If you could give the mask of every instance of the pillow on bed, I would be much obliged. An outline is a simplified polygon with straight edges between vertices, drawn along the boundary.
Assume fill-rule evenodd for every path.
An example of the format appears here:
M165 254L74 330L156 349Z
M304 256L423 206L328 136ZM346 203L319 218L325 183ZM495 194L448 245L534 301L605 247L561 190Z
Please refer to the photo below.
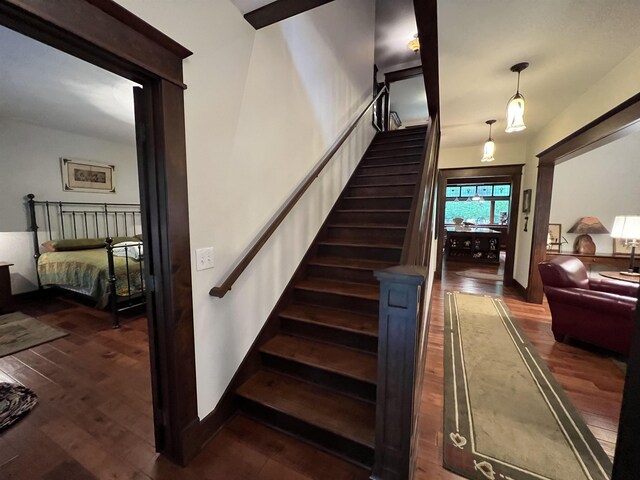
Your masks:
M122 236L120 237L112 237L113 242L112 243L114 246L120 243L127 242L132 242L139 243L142 241L141 240L135 237ZM103 239L103 246L105 242Z
M51 240L42 244L42 246L47 252L64 251L70 251L101 248L104 248L106 242L102 239L65 239L63 240Z
M139 261L143 259L143 245L138 241L125 241L114 245L113 252L113 256L123 257L127 257L131 259Z

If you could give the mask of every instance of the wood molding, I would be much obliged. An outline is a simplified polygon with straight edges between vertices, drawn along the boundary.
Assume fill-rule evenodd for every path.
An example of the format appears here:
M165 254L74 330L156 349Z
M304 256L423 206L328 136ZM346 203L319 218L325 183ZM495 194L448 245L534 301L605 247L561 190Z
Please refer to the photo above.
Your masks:
M437 0L414 0L414 6L420 42L421 45L420 54L427 98L429 115L433 118L434 115L439 113L440 103L439 74L438 26L437 13Z
M136 131L141 205L143 209L143 230L150 259L145 265L147 280L153 275L155 287L147 290L147 299L156 449L175 462L184 465L199 451L196 388L187 183L184 102L182 60L191 53L113 2L105 0L58 0L54 2L34 0L6 0L0 4L0 24L102 68L140 83L144 88L135 93L136 115Z
M257 30L276 23L333 1L334 0L278 0L245 14L244 18Z
M391 72L385 73L385 83L389 84L393 82L399 81L414 77L423 75L423 71L422 66L413 67L404 69Z
M530 258L528 291L527 300L534 303L541 303L543 299L543 289L542 282L537 269L537 264L544 261L546 253L546 238L550 214L553 183L553 170L555 165L571 159L605 144L609 143L633 131L640 129L640 93L635 95L537 155L539 159L538 177L535 204L532 242Z
M509 227L507 239L507 255L505 261L504 283L509 286L514 280L513 276L519 214L520 193L521 187L523 164L485 167L473 167L441 169L439 173L438 187L438 208L436 220L438 241L436 273L441 278L442 270L444 239L444 222L446 195L446 187L448 180L454 179L466 182L474 182L478 181L493 182L507 181L512 184L512 193L510 198Z
M526 300L527 298L527 289L515 279L513 279L511 286L515 289L522 299Z

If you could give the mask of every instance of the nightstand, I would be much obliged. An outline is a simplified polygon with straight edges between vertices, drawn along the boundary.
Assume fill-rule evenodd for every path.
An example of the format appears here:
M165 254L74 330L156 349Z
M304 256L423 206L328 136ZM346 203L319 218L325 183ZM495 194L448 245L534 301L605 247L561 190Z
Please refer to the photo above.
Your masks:
M9 268L14 264L5 262L0 262L0 313L6 313L11 310L12 300L12 293L11 288L10 273Z

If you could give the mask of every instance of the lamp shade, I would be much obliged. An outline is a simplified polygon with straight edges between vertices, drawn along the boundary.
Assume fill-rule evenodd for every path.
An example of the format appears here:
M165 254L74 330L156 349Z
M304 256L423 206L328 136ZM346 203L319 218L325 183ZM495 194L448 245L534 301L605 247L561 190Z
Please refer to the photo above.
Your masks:
M525 104L524 98L520 93L516 93L509 101L507 107L507 124L505 132L509 133L518 132L526 129L526 126L524 122Z
M609 233L609 230L601 223L597 217L582 217L568 231L568 233L587 234L602 234Z
M491 162L495 160L494 156L495 150L495 144L493 140L489 139L484 145L483 151L483 155L481 159L481 162Z
M629 240L640 240L640 216L616 216L615 218L613 227L610 235L614 238Z

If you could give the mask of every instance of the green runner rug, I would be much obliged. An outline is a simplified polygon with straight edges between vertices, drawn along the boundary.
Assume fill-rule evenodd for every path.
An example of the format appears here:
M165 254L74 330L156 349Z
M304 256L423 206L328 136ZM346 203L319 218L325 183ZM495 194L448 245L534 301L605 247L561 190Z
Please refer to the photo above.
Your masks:
M447 292L445 300L445 381L444 467L471 480L608 480L611 473L611 462L534 348L522 332L507 307L500 299L486 296Z

